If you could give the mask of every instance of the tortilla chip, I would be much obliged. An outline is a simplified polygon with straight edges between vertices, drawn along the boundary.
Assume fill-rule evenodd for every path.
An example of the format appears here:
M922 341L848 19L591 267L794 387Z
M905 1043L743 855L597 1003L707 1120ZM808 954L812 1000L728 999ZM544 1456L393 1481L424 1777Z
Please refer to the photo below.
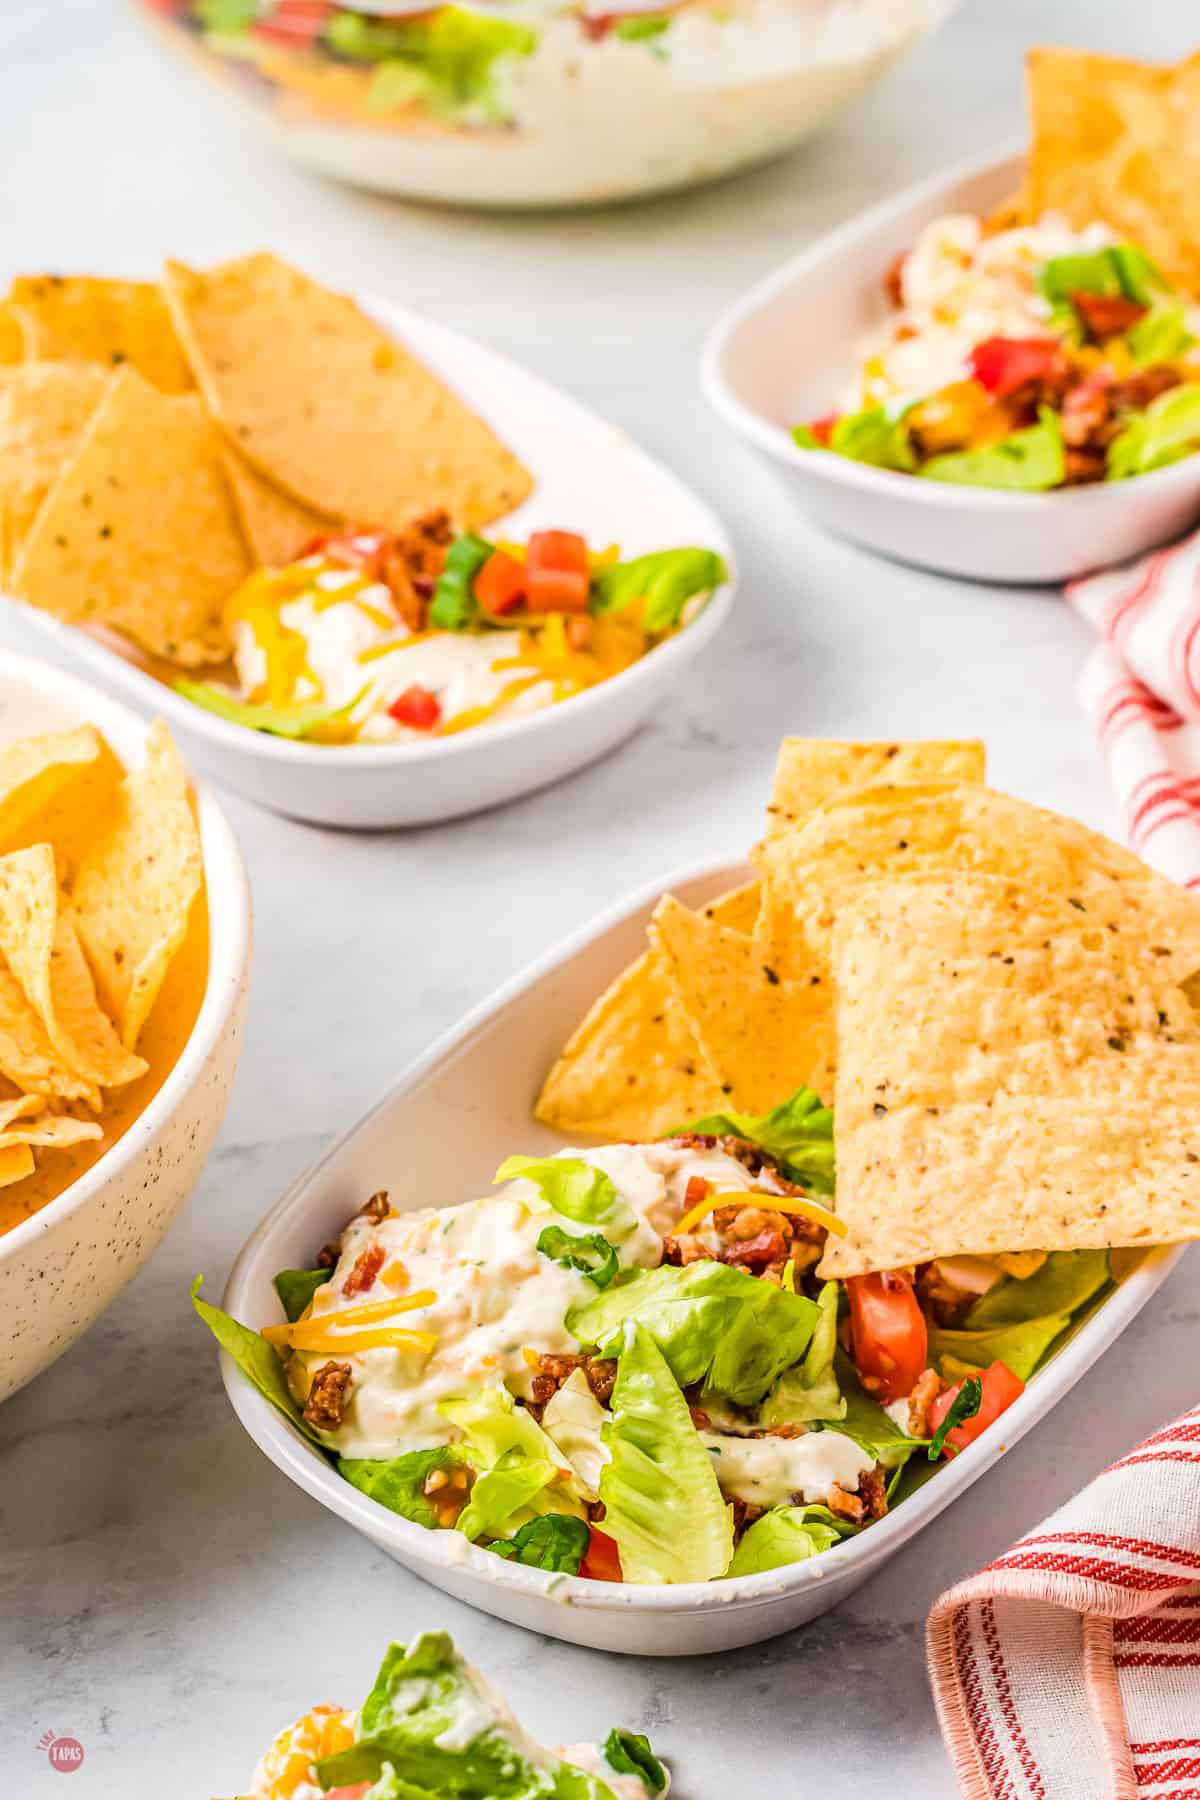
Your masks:
M0 746L0 854L16 847L26 831L37 831L39 822L72 783L101 763L107 748L97 731L88 724L73 730L47 733Z
M933 785L925 787L877 787L822 807L803 824L767 840L753 855L763 874L764 896L757 947L782 977L798 978L827 965L834 919L849 887L871 877L960 872L996 875L1025 884L1032 892L1060 896L1104 926L1115 921L1129 934L1136 933L1162 957L1164 975L1178 982L1200 968L1200 900L1158 875L1131 853L1078 823L981 786Z
M772 836L792 825L816 808L843 794L883 783L905 785L938 781L983 782L985 775L985 748L980 740L932 740L857 742L788 737L781 744L768 811L767 835Z
M156 720L147 735L145 763L122 782L113 821L82 858L71 892L77 930L106 1010L117 1025L123 1045L133 1051L171 963L186 934L190 912L202 885L202 858L199 831L191 809L186 773L166 724Z
M25 316L31 340L31 353L46 360L101 364L108 370L126 364L163 392L178 394L195 387L159 284L153 282L127 281L102 277L41 275L16 277L7 300Z
M264 252L201 273L178 263L167 263L163 284L179 334L209 407L240 452L270 480L310 506L336 516L397 530L431 508L444 507L461 527L473 529L512 511L532 491L532 477L480 417L347 297L329 290Z
M26 313L10 301L2 301L0 305L0 365L19 365L31 354L32 332L31 323Z
M122 1048L110 1021L97 1005L95 991L70 918L59 913L54 851L48 843L0 857L0 951L39 1019L61 1063L85 1079L103 1088L123 1085L145 1073L146 1062Z
M1200 55L1171 68L1067 49L1037 48L1027 57L1027 95L1031 124L1031 146L1023 193L1024 209L1033 220L1048 212L1062 214L1076 229L1100 218L1118 234L1145 249L1169 277L1194 294L1200 292L1200 137L1195 122L1200 110Z
M582 1134L610 1140L657 1137L719 1108L726 1101L702 1057L692 1029L669 983L669 959L654 947L624 971L588 1012L549 1073L535 1107L536 1118L566 1134ZM705 909L705 916L744 931L751 927L759 906L756 882L722 897Z
M24 1093L86 1103L95 1112L101 1107L101 1091L96 1083L82 1076L63 1062L51 1042L45 1028L16 978L0 961L0 1073Z
M10 1186L32 1174L34 1169L34 1161L32 1150L26 1145L18 1143L0 1149L0 1188Z
M99 369L78 365L37 362L15 368L0 387L0 488L5 512L4 575L10 571L41 507L104 392L107 378Z
M249 573L249 561L220 459L220 440L197 399L161 395L130 368L114 374L91 420L51 491L16 562L12 585L21 598L74 624L108 624L155 654L187 667L222 660L229 648L222 616L223 603Z
M865 883L843 894L834 936L833 967L838 1000L838 1212L851 1234L828 1244L821 1273L843 1275L952 1255L1150 1243L1200 1235L1200 1164L1186 1159L1200 1148L1200 1025L1187 998L1132 927L1101 924L1052 895L993 878L956 874L943 878ZM1124 1126L1131 1113L1139 1118L1136 1138Z
M103 1135L102 1127L93 1122L80 1120L71 1116L47 1111L44 1100L38 1096L26 1096L0 1106L0 1153L15 1145L34 1145L45 1147L68 1148L79 1142L100 1139Z
M328 533L336 521L293 498L267 481L232 451L224 451L222 460L248 549L255 564L265 568L278 568L295 560L313 538Z
M68 886L84 852L111 820L124 770L111 748L91 727L83 727L78 736L93 736L98 753L86 761L66 761L46 769L47 785L41 786L35 779L29 784L33 792L14 791L16 806L8 824L3 803L3 775L10 748L0 751L0 855L41 843L53 845L59 886ZM25 742L53 744L58 737L69 743L78 734L69 732ZM51 759L58 753L50 747L45 753ZM15 755L11 767L19 766Z

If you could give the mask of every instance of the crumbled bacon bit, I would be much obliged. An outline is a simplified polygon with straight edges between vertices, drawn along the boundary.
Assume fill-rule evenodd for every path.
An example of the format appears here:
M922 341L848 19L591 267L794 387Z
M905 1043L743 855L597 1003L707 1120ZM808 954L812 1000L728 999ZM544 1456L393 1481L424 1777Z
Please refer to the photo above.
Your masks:
M374 1285L386 1256L384 1246L376 1242L371 1244L360 1253L341 1287L342 1296L350 1297L368 1292Z
M735 1242L722 1250L719 1259L722 1263L733 1266L762 1267L783 1259L786 1251L786 1243L779 1230L767 1230L746 1241Z
M1147 309L1144 305L1121 296L1104 295L1073 289L1069 296L1072 305L1080 317L1088 334L1093 340L1098 341L1123 333L1144 316Z
M735 1543L747 1528L763 1515L764 1508L734 1496L729 1501L733 1516L733 1532Z
M943 1385L936 1371L930 1367L922 1374L909 1396L908 1432L911 1437L925 1438L931 1435L929 1427L929 1412L932 1405L941 1394Z
M873 1522L883 1518L888 1510L887 1501L887 1481L882 1466L878 1465L873 1469L860 1476L858 1492L865 1505L867 1515Z
M582 1368L593 1396L602 1404L609 1402L616 1379L617 1365L615 1360L586 1355L539 1353L537 1358L538 1372L531 1383L529 1410L538 1412L565 1383L576 1369Z
M379 559L379 577L389 588L396 611L411 631L418 632L425 628L428 604L445 563L446 550L454 535L449 515L444 509L437 509L416 520L397 536L384 540Z
M387 1190L381 1190L373 1194L362 1209L358 1216L367 1219L371 1224L379 1225L390 1216L390 1208Z
M857 1493L849 1493L835 1482L826 1494L824 1503L835 1516L856 1524L861 1523L866 1516L867 1509L864 1502Z
M698 1176L690 1176L686 1184L684 1198L684 1207L685 1213L691 1211L707 1199L712 1186L706 1178Z
M331 1431L338 1429L343 1422L347 1392L352 1378L352 1366L348 1363L339 1363L331 1360L315 1372L303 1415L304 1420L316 1428Z
M682 1237L669 1235L663 1239L663 1262L675 1266L686 1266L699 1260L715 1260L715 1255L700 1239L685 1233Z

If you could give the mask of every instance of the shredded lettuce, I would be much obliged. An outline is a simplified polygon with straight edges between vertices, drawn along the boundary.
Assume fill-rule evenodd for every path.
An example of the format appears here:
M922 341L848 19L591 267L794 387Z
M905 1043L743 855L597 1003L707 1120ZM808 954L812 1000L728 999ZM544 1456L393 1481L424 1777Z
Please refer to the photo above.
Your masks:
M805 1560L822 1553L846 1537L856 1534L858 1527L837 1517L824 1506L812 1504L803 1506L778 1506L767 1511L748 1528L739 1542L727 1572L729 1578L759 1573Z
M1026 1279L1006 1278L976 1300L966 1316L965 1328L975 1330L1020 1323L1059 1312L1073 1313L1087 1303L1111 1280L1110 1257L1106 1249L1051 1252L1042 1266Z
M618 20L614 28L617 37L626 41L637 42L650 40L660 37L668 30L672 21L669 16L656 15L626 16Z
M832 1422L842 1419L847 1410L835 1367L839 1298L839 1286L835 1280L824 1284L817 1299L818 1319L803 1362L785 1371L761 1407L759 1423L768 1430L783 1424L815 1421Z
M1138 320L1126 334L1126 340L1135 366L1140 368L1172 360L1192 347L1197 341L1187 326L1185 310L1181 303L1157 307Z
M539 1235L536 1246L539 1253L562 1266L584 1274L598 1289L610 1285L618 1269L617 1249L599 1232L576 1236L556 1226L548 1226Z
M552 1440L525 1407L518 1407L503 1385L481 1385L471 1392L441 1400L437 1410L463 1433L463 1453L479 1472L468 1506L460 1516L457 1529L472 1537L482 1535L507 1536L524 1524L528 1516L549 1512L584 1514L578 1487L573 1474L564 1475L561 1459Z
M293 1324L303 1313L319 1287L327 1283L331 1279L333 1272L332 1268L311 1270L282 1270L274 1277L272 1283L283 1307L288 1321Z
M175 691L196 705L222 718L250 729L296 741L308 738L320 728L348 716L360 702L368 690L366 685L350 700L338 706L332 706L323 701L283 707L244 702L209 683L178 677L174 684Z
M424 1491L425 1479L435 1470L449 1471L462 1466L465 1460L462 1452L454 1446L436 1446L388 1459L338 1459L338 1473L357 1489L389 1510L427 1529L438 1529L438 1517Z
M1168 390L1150 403L1143 411L1133 414L1124 428L1108 447L1106 480L1127 479L1166 466L1191 454L1200 446L1200 384L1188 383Z
M323 1790L376 1781L385 1800L615 1800L608 1784L534 1747L490 1689L455 1648L447 1633L424 1633L407 1647L393 1643L360 1713L357 1740L350 1748L316 1763L316 1774Z
M1156 297L1171 291L1161 272L1144 251L1133 245L1117 245L1090 252L1073 253L1050 259L1038 268L1036 278L1040 292L1054 307L1069 302L1073 292L1125 298L1145 306L1152 305Z
M525 1509L535 1506L558 1476L557 1466L547 1459L529 1456L523 1449L515 1446L500 1456L494 1467L478 1477L472 1489L469 1502L460 1515L455 1528L472 1541L481 1537L503 1537L508 1535L522 1519Z
M608 1175L581 1158L559 1156L543 1158L518 1155L505 1159L493 1178L496 1184L522 1178L532 1180L538 1188L544 1201L557 1212L578 1223L600 1224L610 1219L620 1210L621 1200L618 1190Z
M652 635L678 627L683 609L693 596L713 591L728 579L728 566L716 552L695 546L656 552L600 568L592 577L588 609L598 614L622 609L637 600L644 601L642 620L644 629Z
M811 1088L802 1087L769 1113L757 1116L728 1111L704 1117L684 1129L701 1135L732 1135L750 1142L777 1163L785 1177L820 1194L833 1195L835 1188L834 1116Z
M998 1359L1023 1381L1028 1381L1039 1366L1053 1343L1069 1327L1071 1312L1062 1312L982 1330L929 1328L929 1352L931 1360L939 1364L944 1357L952 1359L953 1363L970 1365L973 1370L985 1369Z
M630 1583L704 1582L723 1575L732 1554L732 1522L709 1457L672 1372L650 1333L631 1321L624 1326L616 1384L602 1438L611 1459L601 1471L599 1490L605 1509L603 1529L618 1545L624 1579Z
M339 55L353 61L376 65L377 71L366 100L370 110L383 111L419 100L437 115L450 116L472 110L493 121L504 117L494 89L495 66L503 57L528 57L538 44L538 32L523 24L451 5L439 7L426 17L396 20L374 19L350 12L336 12L326 28L326 43Z
M654 1342L681 1388L703 1380L706 1389L744 1407L758 1403L782 1373L804 1355L820 1315L816 1303L729 1265L703 1259L684 1267L664 1265L652 1270L629 1270L595 1299L568 1311L567 1326L579 1341L609 1352L632 1320Z
M260 14L260 0L194 0L193 15L206 31L219 36L236 35L247 31Z
M603 1748L604 1759L616 1773L636 1775L653 1794L663 1792L667 1785L667 1773L665 1767L652 1751L648 1738L643 1734L636 1734L622 1728L613 1727L606 1738Z
M198 1296L203 1278L197 1275L191 1286L191 1295L195 1311L223 1349L231 1356L242 1372L279 1413L305 1437L323 1450L322 1440L303 1418L301 1409L292 1394L287 1382L282 1362L272 1345L256 1331L250 1329Z
M908 472L917 468L917 457L905 419L908 407L898 414L880 405L838 417L833 425L827 446L822 446L809 431L806 440L794 433L795 440L801 447L826 448L849 459L880 468Z
M978 449L932 456L917 472L921 478L958 484L1016 491L1043 491L1062 485L1065 473L1065 453L1059 417L1051 408L1041 407L1038 424L1016 432L994 444Z
M577 1574L586 1553L591 1531L586 1522L573 1516L555 1513L541 1515L523 1525L512 1538L487 1545L489 1550L507 1560L555 1573Z

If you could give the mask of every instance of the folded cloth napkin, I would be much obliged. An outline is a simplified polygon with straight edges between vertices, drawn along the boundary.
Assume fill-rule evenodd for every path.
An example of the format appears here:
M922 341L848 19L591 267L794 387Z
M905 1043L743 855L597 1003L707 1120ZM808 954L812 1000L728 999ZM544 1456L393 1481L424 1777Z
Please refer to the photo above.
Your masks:
M1103 638L1087 662L1080 683L1080 696L1098 736L1128 843L1147 862L1183 885L1200 889L1200 537L1200 532L1128 565L1069 584L1067 599Z
M965 1800L1200 1800L1200 1406L1157 1432L996 1561L940 1597L929 1616L927 1638L930 1672L942 1731Z

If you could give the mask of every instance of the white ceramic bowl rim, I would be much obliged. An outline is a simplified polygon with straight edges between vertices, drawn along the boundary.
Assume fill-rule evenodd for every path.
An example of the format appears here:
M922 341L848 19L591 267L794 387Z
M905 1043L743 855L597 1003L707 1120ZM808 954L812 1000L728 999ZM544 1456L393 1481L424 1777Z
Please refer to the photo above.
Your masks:
M897 1508L867 1530L806 1561L754 1575L658 1587L603 1583L566 1575L547 1575L480 1550L454 1531L428 1530L397 1515L353 1488L249 1382L224 1350L220 1352L222 1375L232 1406L250 1436L301 1488L375 1541L386 1535L401 1543L416 1561L472 1570L497 1584L548 1597L582 1611L688 1614L756 1606L764 1599L833 1580L848 1566L865 1573L887 1555L895 1538L907 1539L918 1525L935 1516L1039 1420L1038 1387L1050 1368L1036 1375L1031 1389L1012 1409L1017 1432L986 1432ZM457 1045L470 1039L492 1016L603 933L660 896L712 872L714 864L706 861L647 884L559 943L476 1006L392 1081L371 1107L298 1178L249 1236L230 1272L221 1304L236 1318L241 1316L242 1292L252 1281L259 1247L276 1223L303 1201L305 1191L346 1142ZM1102 1313L1114 1339L1166 1277L1185 1247L1152 1249L1140 1265L1103 1303ZM1072 1356L1070 1342L1057 1353L1049 1367Z
M238 842L211 791L189 772L200 825L209 926L208 971L202 1002L190 1035L163 1084L118 1141L88 1170L29 1218L0 1237L0 1264L80 1207L132 1163L173 1112L183 1091L195 1079L217 1046L236 1002L239 981L249 953L250 895ZM0 650L0 676L10 673L26 680L31 688L78 711L80 722L92 722L103 732L110 720L114 733L144 737L147 726L135 713L82 680L29 657Z
M707 335L700 361L701 384L707 400L732 428L750 437L763 448L793 464L816 464L827 478L860 491L893 494L903 491L915 506L942 508L969 495L971 504L1000 511L1032 506L1076 506L1094 504L1096 492L1111 491L1106 483L1085 484L1043 492L1022 492L931 481L862 463L825 449L800 449L787 430L766 420L731 391L722 370L726 347L743 323L796 281L874 229L885 226L891 217L907 212L951 186L985 175L1001 164L1024 158L1026 146L1009 143L1000 149L966 159L853 216L851 220L812 243L758 283L720 316ZM1122 491L1134 484L1143 493L1149 484L1170 485L1182 460L1120 482Z

